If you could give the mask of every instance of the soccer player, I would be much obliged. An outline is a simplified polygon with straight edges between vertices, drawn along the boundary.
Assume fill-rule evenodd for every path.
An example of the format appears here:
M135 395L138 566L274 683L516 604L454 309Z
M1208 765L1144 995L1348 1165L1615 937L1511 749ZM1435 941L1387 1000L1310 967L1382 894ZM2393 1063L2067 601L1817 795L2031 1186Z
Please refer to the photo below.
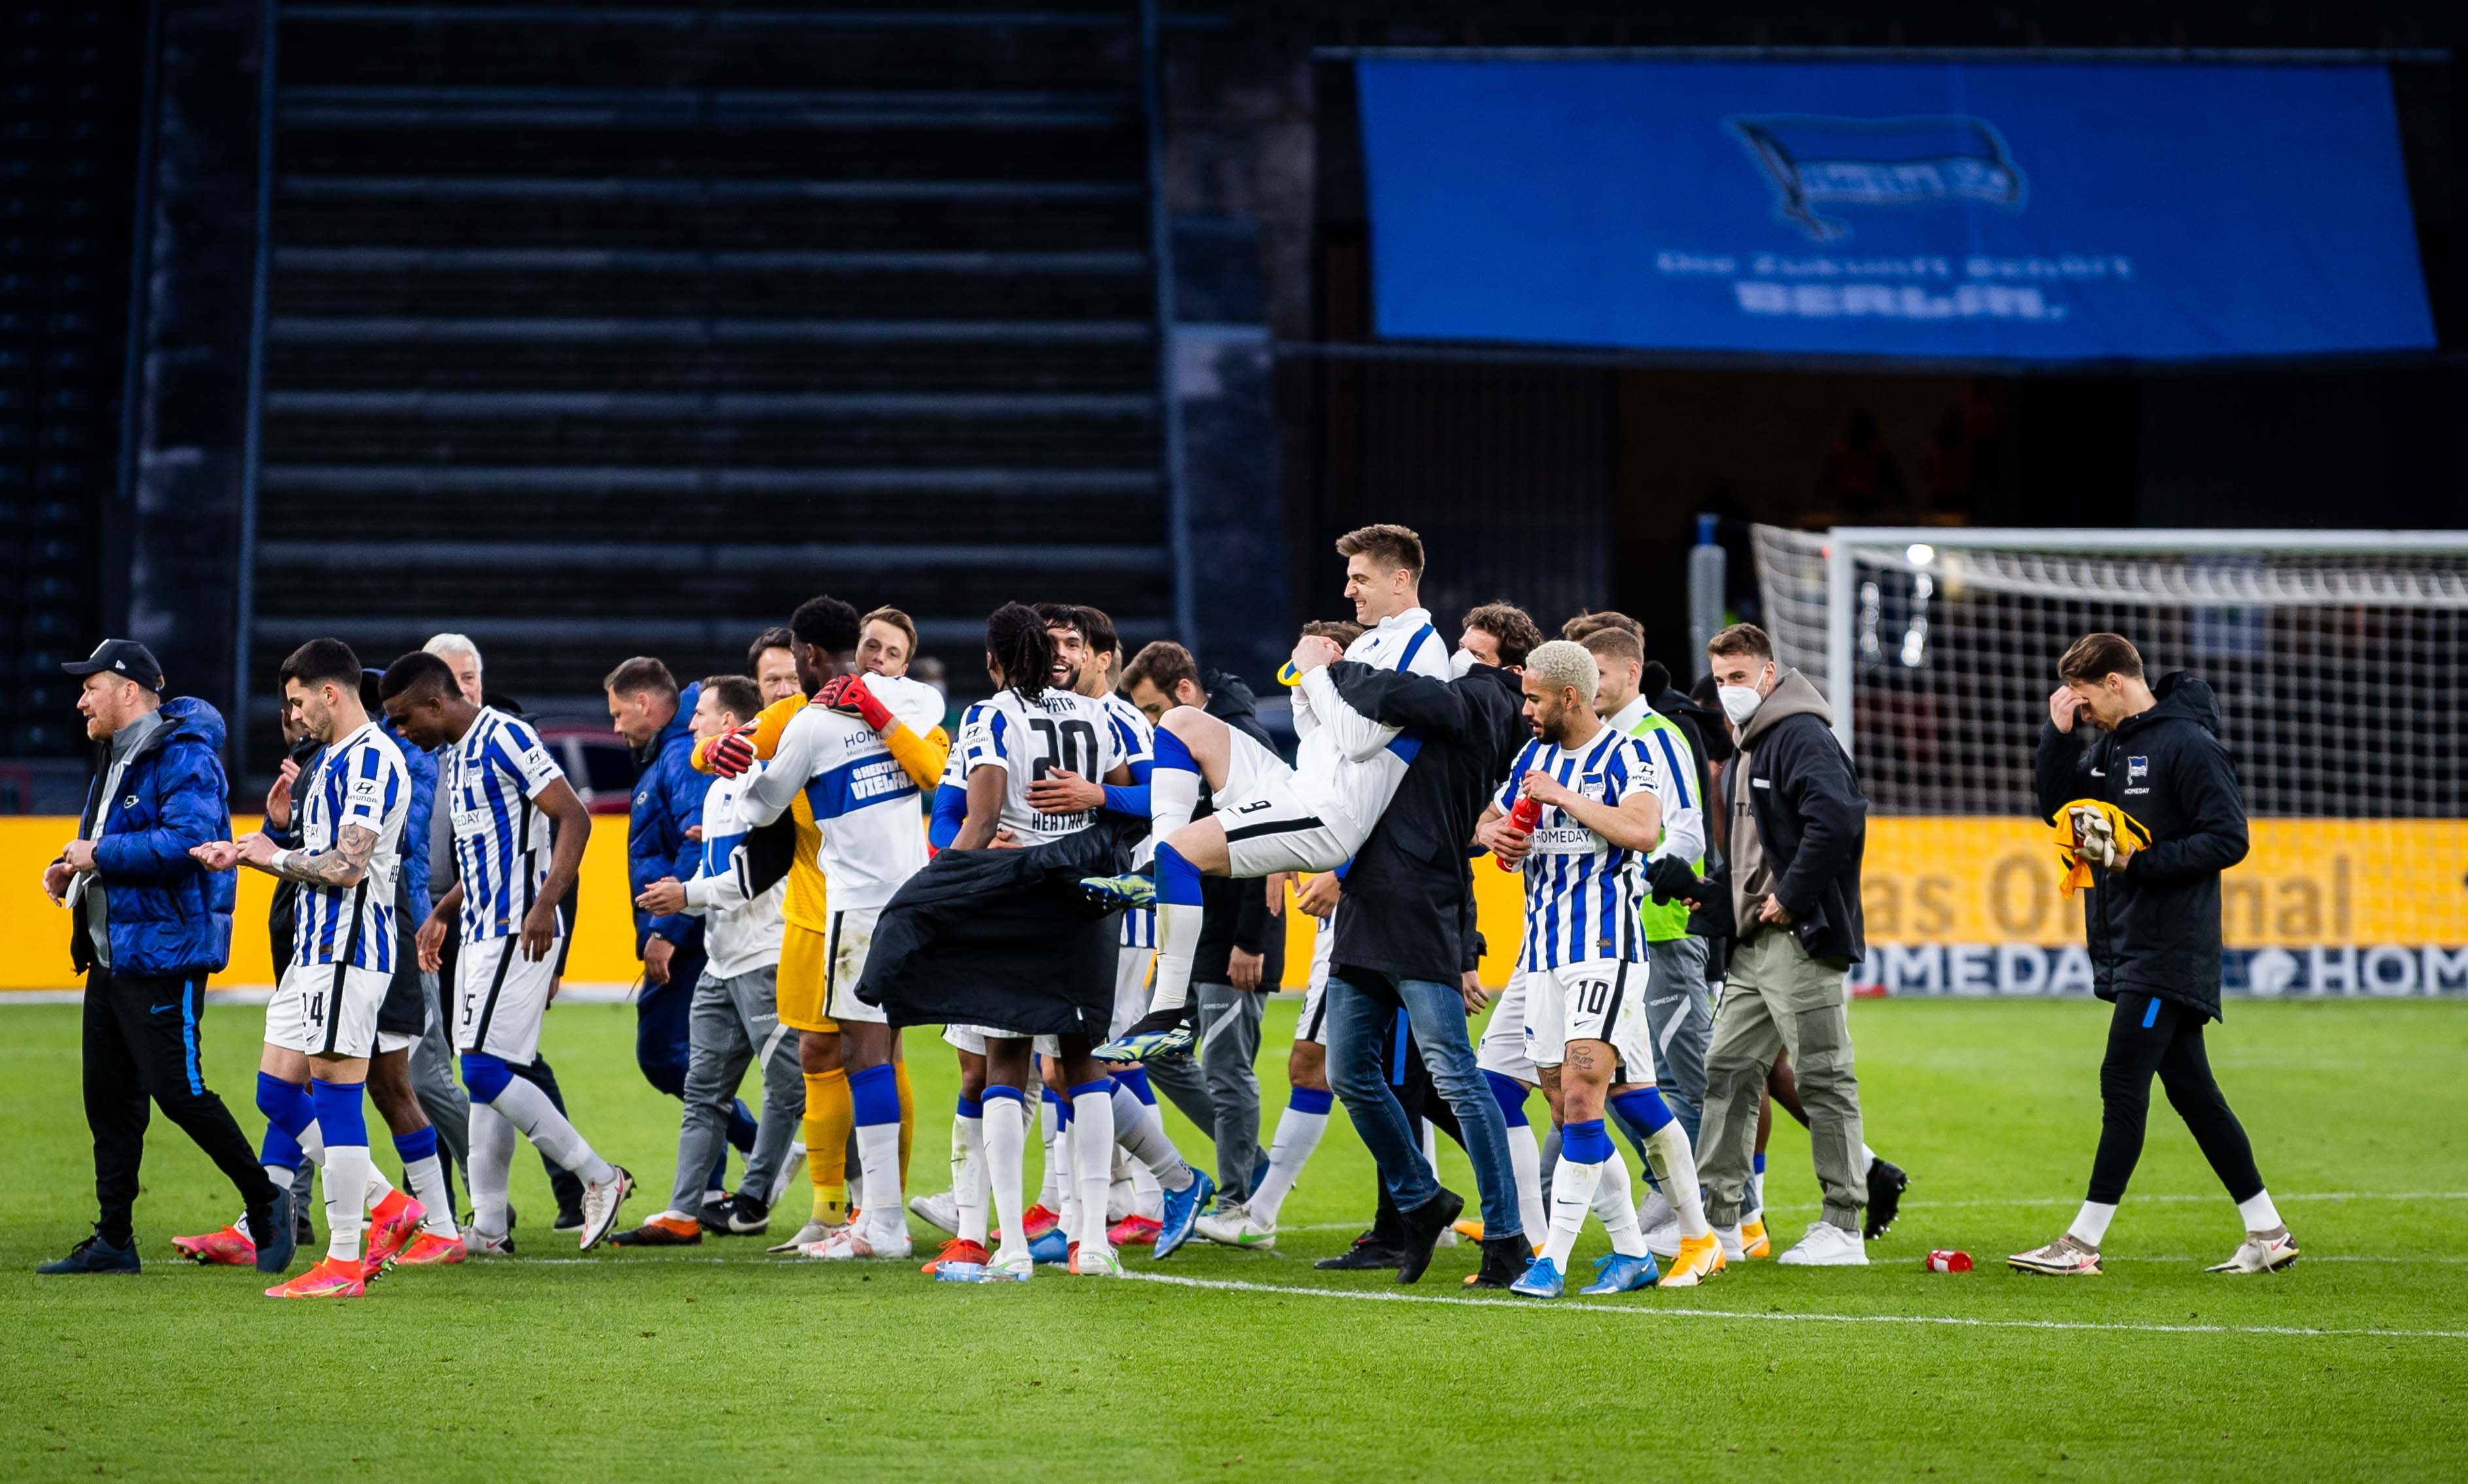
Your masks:
M855 1126L855 1110L836 1023L827 1014L831 912L821 855L824 843L812 802L801 792L788 807L795 842L783 911L785 924L777 1000L783 1024L797 1032L805 1095L803 1132L813 1201L811 1217L795 1235L767 1250L785 1256L834 1235L847 1223L846 1153ZM800 605L788 626L797 688L770 703L749 728L694 746L693 766L726 777L773 755L788 724L848 669L903 679L917 644L914 624L898 609L879 608L860 618L850 604L824 594ZM886 708L865 719L919 789L935 783L945 766L949 744L939 723L919 733ZM903 1172L913 1133L913 1099L895 1038L894 1082L901 1110L901 1161ZM853 704L874 704L871 692L861 690Z
M1054 645L1053 683L1100 704L1113 730L1116 752L1131 774L1131 787L1109 788L1064 769L1049 769L1028 786L1028 804L1039 812L1060 814L1103 808L1148 821L1153 735L1150 717L1114 690L1121 647L1111 620L1099 609L1047 603L1037 606ZM1154 1201L1155 1218L1133 1208L1107 1232L1110 1245L1152 1244L1155 1258L1167 1257L1191 1236L1193 1222L1212 1193L1177 1149L1165 1128L1145 1072L1132 1063L1111 1069L1116 1144L1135 1161L1134 1195ZM1117 961L1115 1011L1109 1033L1126 1032L1143 1014L1154 939L1154 911L1127 909ZM1060 1136L1064 1107L1049 1077L1048 1176L1067 1208L1075 1181L1061 1177L1073 1162L1070 1145Z
M967 812L950 850L995 848L1002 833L1020 845L1043 843L1089 828L1094 810L1050 814L1028 802L1031 782L1057 768L1111 786L1131 786L1106 709L1091 700L1053 686L1054 644L1042 616L1025 605L1009 604L989 617L986 670L998 691L972 714L957 744L967 793ZM984 1057L983 1126L988 1181L1002 1233L1000 1247L982 1270L985 1281L1026 1281L1035 1270L1021 1208L1026 1119L1023 1092L1031 1068L1032 1039L1059 1063L1066 1081L1072 1114L1072 1161L1079 1183L1079 1230L1067 1232L1069 1270L1077 1274L1120 1276L1104 1220L1114 1137L1113 1084L1083 1037L1033 1038L994 1026L952 1026L945 1039Z
M304 1152L323 1169L330 1238L327 1257L307 1272L265 1292L278 1298L361 1297L367 1278L413 1238L425 1210L381 1178L371 1160L362 1099L378 1011L391 982L396 949L395 887L412 787L400 752L361 706L359 660L340 640L319 638L294 651L279 671L285 696L325 752L300 802L302 846L282 850L261 830L240 842L212 841L190 852L210 870L226 871L241 864L298 882L294 953L268 1006L258 1098L270 1122L263 1163L278 1184L286 1183ZM373 1212L363 1261L363 1210Z
M433 907L418 937L421 962L434 969L449 931L459 931L453 996L454 1038L471 1104L468 1181L474 1210L465 1245L475 1256L512 1253L507 1192L517 1130L544 1155L583 1179L582 1251L608 1236L633 1185L631 1175L603 1157L538 1087L511 1070L535 1059L564 935L557 904L576 879L591 827L590 816L530 724L466 698L444 661L418 651L389 666L380 687L387 714L414 746L442 749L439 792L454 830L459 879Z
M1269 749L1194 707L1177 707L1158 724L1151 800L1155 856L1154 882L1125 878L1092 879L1090 890L1136 905L1153 895L1158 915L1159 953L1148 1016L1104 1049L1108 1060L1138 1061L1186 1050L1194 1038L1185 1020L1190 978L1200 929L1202 874L1252 879L1283 872L1323 872L1344 866L1375 828L1419 747L1418 740L1363 719L1343 703L1323 668L1314 666L1299 677L1292 705L1301 750L1291 768ZM1418 595L1426 559L1419 536L1406 527L1386 524L1364 527L1338 538L1336 549L1347 559L1345 590L1365 631L1344 651L1347 659L1447 681L1452 666ZM1191 818L1203 782L1211 788L1218 810L1205 819Z
M875 616L869 623L834 600L815 600L833 606L826 612L800 608L800 621L826 650L844 634L863 664L869 629L877 650L897 650L886 664L832 681L782 728L767 768L742 792L744 824L755 829L772 824L802 799L797 843L821 876L829 914L822 925L819 983L810 965L791 993L782 986L780 1021L801 1032L800 1062L810 1074L817 1062L837 1067L846 1085L857 1146L862 1219L799 1245L799 1255L818 1259L905 1258L912 1248L902 1192L903 1106L892 1030L882 1010L856 997L880 910L927 858L918 821L919 783L882 736L896 721L913 736L933 730L942 714L942 699L931 688L888 672L891 664L904 671L914 630ZM809 1163L821 1150L809 1130Z
M707 960L692 1004L692 1045L672 1200L666 1211L613 1240L621 1246L698 1245L706 1224L726 1235L761 1232L803 1109L795 1049L778 1023L776 976L783 925L787 852L758 853L742 796L763 771L759 764L736 778L717 780L703 797L700 868L690 881L665 878L650 886L636 903L655 915L682 912L705 918ZM760 1056L766 1103L743 1183L731 1208L715 1220L701 1202L708 1173L722 1155L732 1101L746 1069ZM762 710L761 692L747 676L720 674L703 681L692 724L697 739L703 742L736 730Z
M1548 1235L1541 1254L1512 1288L1527 1296L1557 1297L1575 1239L1589 1209L1602 1219L1613 1244L1587 1292L1613 1293L1653 1284L1657 1275L1637 1222L1626 1168L1604 1128L1607 1103L1646 1132L1646 1156L1680 1209L1684 1243L1664 1284L1684 1288L1722 1268L1724 1259L1699 1201L1693 1153L1685 1134L1658 1097L1643 1009L1651 973L1640 921L1646 855L1664 836L1655 761L1634 738L1606 727L1592 710L1598 674L1591 654L1577 645L1559 639L1541 645L1524 658L1524 708L1535 735L1478 824L1478 836L1503 859L1520 862L1526 889L1526 924L1519 965L1526 990L1522 1036L1563 1129ZM1542 806L1530 833L1509 816L1521 797Z

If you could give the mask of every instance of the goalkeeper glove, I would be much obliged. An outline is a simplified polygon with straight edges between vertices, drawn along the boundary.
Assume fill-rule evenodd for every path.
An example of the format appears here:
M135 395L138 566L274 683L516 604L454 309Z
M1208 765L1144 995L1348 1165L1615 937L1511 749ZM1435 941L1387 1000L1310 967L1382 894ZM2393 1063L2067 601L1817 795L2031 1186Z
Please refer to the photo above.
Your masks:
M880 698L876 696L861 675L844 677L834 697L823 703L841 714L857 716L871 729L879 734L888 730L895 719Z
M721 778L733 779L746 772L756 761L752 734L754 729L749 724L714 741L708 749L706 759L711 772Z
M1658 905L1665 904L1676 899L1694 902L1702 892L1702 883L1689 863L1673 855L1650 859L1646 873L1654 902Z
M2080 858L2103 868L2114 869L2120 856L2113 825L2101 810L2088 806L2078 806L2069 811L2076 840L2075 853Z

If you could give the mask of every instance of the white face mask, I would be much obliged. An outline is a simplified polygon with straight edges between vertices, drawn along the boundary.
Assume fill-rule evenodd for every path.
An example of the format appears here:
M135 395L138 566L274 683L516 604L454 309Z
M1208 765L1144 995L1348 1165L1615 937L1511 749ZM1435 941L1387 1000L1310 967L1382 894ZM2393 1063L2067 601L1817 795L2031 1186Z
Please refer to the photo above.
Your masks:
M1737 686L1725 685L1718 688L1720 703L1725 715L1735 726L1745 727L1754 716L1763 698L1757 689L1751 686Z
M1463 678L1478 662L1477 657L1470 651L1460 648L1451 655L1450 666L1452 677Z

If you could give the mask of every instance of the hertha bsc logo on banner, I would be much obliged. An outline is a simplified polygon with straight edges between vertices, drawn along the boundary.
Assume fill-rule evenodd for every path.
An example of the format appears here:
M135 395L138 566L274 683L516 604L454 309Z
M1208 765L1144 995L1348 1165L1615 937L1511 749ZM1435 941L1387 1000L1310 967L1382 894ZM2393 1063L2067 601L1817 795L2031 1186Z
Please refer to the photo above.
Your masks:
M2026 185L1997 128L1983 120L1963 116L1862 119L1797 115L1728 119L1777 191L1776 214L1819 242L1846 240L1854 231L1850 222L1818 214L1816 205L1911 206L1958 197L2021 211Z

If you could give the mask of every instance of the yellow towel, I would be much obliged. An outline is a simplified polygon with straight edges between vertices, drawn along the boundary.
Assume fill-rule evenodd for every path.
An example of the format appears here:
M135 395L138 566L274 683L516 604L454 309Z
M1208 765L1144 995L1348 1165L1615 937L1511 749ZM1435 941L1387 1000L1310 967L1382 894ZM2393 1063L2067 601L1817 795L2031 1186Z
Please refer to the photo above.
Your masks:
M2093 885L2091 866L2080 856L2073 820L2074 810L2089 807L2103 815L2118 839L2129 839L2137 851L2148 847L2152 838L2148 830L2125 810L2106 801L2085 798L2068 802L2056 812L2055 843L2065 874L2060 882L2061 897L2070 898L2076 891Z

